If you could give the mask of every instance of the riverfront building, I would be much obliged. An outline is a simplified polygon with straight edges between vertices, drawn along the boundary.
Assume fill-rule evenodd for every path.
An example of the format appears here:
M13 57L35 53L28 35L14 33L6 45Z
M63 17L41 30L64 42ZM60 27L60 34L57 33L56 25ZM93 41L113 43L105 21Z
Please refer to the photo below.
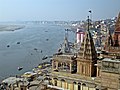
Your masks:
M88 29L85 34L84 39L78 52L77 53L73 53L70 51L70 47L67 38L65 39L64 44L64 49L61 49L64 51L61 51L58 55L58 53L53 56L52 65L52 72L51 76L52 80L50 81L54 84L52 85L55 86L63 88L65 90L116 90L120 89L120 13L119 15L115 25L115 30L113 34L113 36L109 33L108 37L106 41L106 44L103 51L102 50L100 56L102 56L102 58L99 58L96 51L94 44L89 28Z

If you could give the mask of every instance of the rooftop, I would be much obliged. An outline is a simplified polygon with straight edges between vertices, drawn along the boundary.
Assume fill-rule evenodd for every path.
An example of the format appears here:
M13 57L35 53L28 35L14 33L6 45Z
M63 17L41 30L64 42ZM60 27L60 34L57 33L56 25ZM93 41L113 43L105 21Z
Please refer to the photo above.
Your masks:
M120 59L113 59L109 58L105 58L101 61L112 62L120 62Z

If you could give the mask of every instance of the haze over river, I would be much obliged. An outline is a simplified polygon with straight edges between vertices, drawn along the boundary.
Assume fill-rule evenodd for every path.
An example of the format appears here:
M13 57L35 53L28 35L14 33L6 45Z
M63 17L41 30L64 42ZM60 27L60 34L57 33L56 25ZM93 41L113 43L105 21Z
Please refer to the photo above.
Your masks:
M0 34L0 80L12 75L16 75L24 73L26 71L32 70L32 68L33 68L38 65L38 64L44 62L41 60L43 56L47 55L51 55L55 53L58 49L59 48L61 43L63 42L65 34L65 27L51 24L24 24L25 27L19 30L13 31L1 31ZM72 40L74 40L74 34L71 32L69 32L69 36L68 37ZM22 66L23 68L24 69L20 71L19 72L17 68ZM34 50L34 48L37 48L37 50ZM20 44L16 43L19 42L20 42ZM42 54L41 52L42 49ZM9 44L9 48L8 46Z

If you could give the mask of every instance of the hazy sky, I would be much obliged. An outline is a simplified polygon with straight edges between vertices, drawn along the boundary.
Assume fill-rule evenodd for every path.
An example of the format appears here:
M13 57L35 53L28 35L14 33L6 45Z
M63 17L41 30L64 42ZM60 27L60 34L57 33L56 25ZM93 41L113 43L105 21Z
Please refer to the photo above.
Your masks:
M88 11L91 10L92 10L92 17L94 20L99 19L111 18L117 15L120 10L120 0L0 0L0 21L16 21L33 20L47 20L51 21L56 20L85 20L88 15Z

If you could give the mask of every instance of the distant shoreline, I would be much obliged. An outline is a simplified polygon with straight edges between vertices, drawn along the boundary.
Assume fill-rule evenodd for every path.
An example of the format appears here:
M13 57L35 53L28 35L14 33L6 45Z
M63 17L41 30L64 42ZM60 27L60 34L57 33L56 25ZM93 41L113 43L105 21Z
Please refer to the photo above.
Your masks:
M26 26L22 25L0 25L0 32L5 31L13 31L22 29Z

